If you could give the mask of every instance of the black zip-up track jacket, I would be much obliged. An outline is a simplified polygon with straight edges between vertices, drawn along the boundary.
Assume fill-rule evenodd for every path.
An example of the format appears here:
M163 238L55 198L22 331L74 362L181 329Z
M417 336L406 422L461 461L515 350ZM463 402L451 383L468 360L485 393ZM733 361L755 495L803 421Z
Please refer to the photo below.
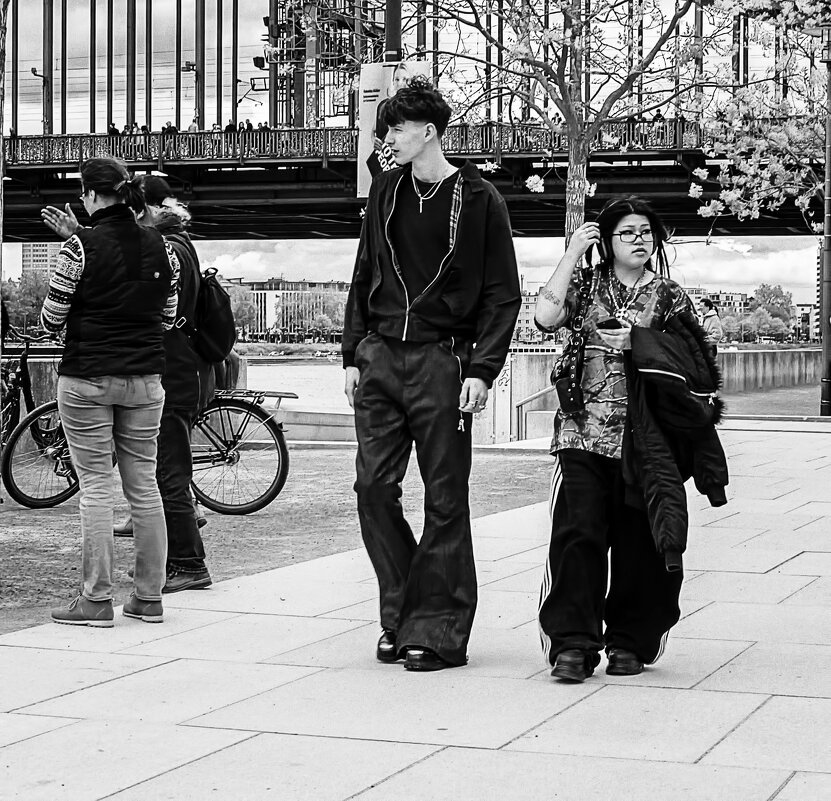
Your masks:
M664 331L633 326L630 351L625 352L628 403L622 455L624 477L627 488L627 503L646 509L657 550L664 555L668 571L681 569L688 533L688 512L684 482L692 476L699 492L707 496L713 507L726 504L725 487L728 483L727 461L715 427L722 417L723 405L717 394L721 381L719 372L702 329L690 312L683 312L670 318Z
M465 161L456 177L460 201L454 196L449 223L451 246L435 277L419 297L409 298L390 236L390 223L400 182L411 180L411 165L379 174L374 180L370 190L351 287L346 307L342 347L343 367L353 366L357 344L371 332L405 341L436 342L451 338L476 343L466 377L481 378L490 387L502 368L508 352L521 302L518 274L509 217L504 199L491 184L483 179L473 162Z

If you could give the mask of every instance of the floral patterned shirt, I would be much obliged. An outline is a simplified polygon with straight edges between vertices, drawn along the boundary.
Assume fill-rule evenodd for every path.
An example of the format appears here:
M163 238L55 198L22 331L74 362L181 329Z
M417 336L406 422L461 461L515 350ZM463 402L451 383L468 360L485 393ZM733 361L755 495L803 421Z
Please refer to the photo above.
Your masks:
M616 316L625 324L663 329L668 319L684 310L695 311L692 302L680 286L673 281L647 272L643 283L632 290L626 287L604 270L595 286L583 327L586 337L585 356L581 383L585 404L585 411L567 416L558 410L555 419L551 453L574 448L620 459L627 406L627 385L621 352L608 346L597 331L597 322ZM574 279L569 288L565 306L568 310L565 326L569 324L577 306L578 279Z

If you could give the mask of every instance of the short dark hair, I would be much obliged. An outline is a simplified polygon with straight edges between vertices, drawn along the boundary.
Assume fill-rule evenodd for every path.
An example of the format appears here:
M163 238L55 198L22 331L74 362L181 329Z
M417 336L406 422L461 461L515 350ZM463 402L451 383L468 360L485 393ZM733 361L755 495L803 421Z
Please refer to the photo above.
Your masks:
M84 191L94 190L98 195L115 197L118 201L123 202L138 213L144 210L145 203L141 188L141 179L130 175L125 163L117 159L108 157L95 157L87 160L81 164L81 176L82 186Z
M701 299L701 303L709 310L715 309L714 308L714 304L712 300L706 297Z
M434 88L430 82L421 76L416 76L393 96L384 102L380 110L380 116L383 123L390 127L400 124L405 121L430 123L434 125L439 136L443 136L453 112L438 90Z
M615 227L622 218L631 214L636 214L646 217L649 221L653 236L654 249L653 255L657 264L656 272L661 276L668 277L669 273L667 260L663 244L668 241L670 234L658 215L646 201L636 196L627 196L613 199L606 203L600 212L596 221L599 225L601 238L608 257L602 261L611 264L612 244L612 237Z

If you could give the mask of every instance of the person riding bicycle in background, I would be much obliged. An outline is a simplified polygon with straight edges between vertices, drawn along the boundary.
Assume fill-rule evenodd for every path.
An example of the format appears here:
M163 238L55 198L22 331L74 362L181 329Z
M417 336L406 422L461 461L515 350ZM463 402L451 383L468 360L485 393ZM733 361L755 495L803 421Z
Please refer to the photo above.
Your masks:
M82 192L80 198L91 219L90 228L80 228L62 245L41 313L41 323L48 332L66 329L64 350L58 369L58 407L80 486L80 512L83 549L81 593L67 606L53 608L51 615L54 622L102 627L113 626L112 590L113 524L112 451L115 446L122 483L134 522L135 552L134 592L123 608L124 615L148 622L163 621L162 590L166 577L167 542L164 511L156 479L157 440L165 395L161 379L165 361L164 332L175 324L178 298L179 262L173 250L158 231L137 225L134 210L144 209L139 179L131 178L123 162L110 158L91 158L81 165Z
M208 587L213 582L205 563L205 550L198 522L190 489L193 469L190 438L193 419L207 404L213 391L212 366L198 355L183 328L175 326L164 334L165 367L162 381L165 397L158 442L157 479L164 507L168 544L166 579L162 592L167 593ZM198 257L185 228L191 217L186 207L176 200L169 184L162 177L147 175L142 178L141 185L145 207L138 217L139 224L157 229L172 247L180 265L176 319L193 320L201 276ZM68 206L64 212L48 206L43 213L45 223L60 235L78 229L77 221ZM132 519L115 526L115 535L128 536L133 532Z

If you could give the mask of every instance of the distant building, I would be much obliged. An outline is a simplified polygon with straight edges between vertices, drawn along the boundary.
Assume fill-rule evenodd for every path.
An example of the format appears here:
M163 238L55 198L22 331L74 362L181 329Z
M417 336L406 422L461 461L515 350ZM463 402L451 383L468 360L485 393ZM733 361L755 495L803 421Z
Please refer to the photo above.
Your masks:
M728 315L735 316L741 316L749 312L749 299L747 293L729 292L713 292L708 296L718 308L720 316Z
M689 296L697 310L701 299L710 297L710 293L706 288L700 287L682 287L688 296Z
M543 340L543 333L536 326L534 322L535 309L539 293L538 291L530 292L524 289L522 292L522 301L515 327L514 339L519 342L538 342Z
M55 261L61 247L61 243L57 242L40 243L42 242L32 243L27 242L22 244L22 275L38 272L50 275L54 269Z
M820 341L820 322L819 309L817 305L812 303L796 303L796 317L794 321L797 338L804 341Z
M324 314L330 319L334 330L342 330L344 310L350 287L349 282L337 281L316 282L308 281L288 281L281 278L271 278L265 281L238 281L252 291L257 311L256 322L252 328L254 333L261 334L279 329L283 335L305 332L315 327L315 320Z

